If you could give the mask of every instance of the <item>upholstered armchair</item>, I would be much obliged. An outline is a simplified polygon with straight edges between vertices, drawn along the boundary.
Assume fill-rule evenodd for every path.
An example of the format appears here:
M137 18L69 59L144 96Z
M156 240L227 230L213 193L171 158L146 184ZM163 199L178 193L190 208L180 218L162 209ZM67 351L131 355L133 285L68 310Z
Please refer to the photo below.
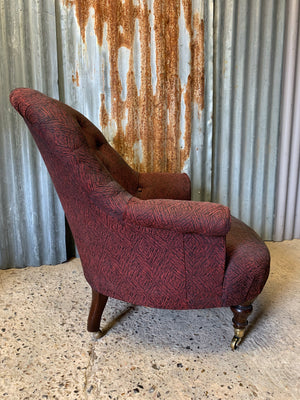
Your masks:
M108 296L137 305L169 309L195 309L219 307L231 307L235 332L231 345L234 350L242 339L252 307L252 303L262 290L269 274L269 253L265 245L255 232L238 219L231 217L229 209L221 204L191 201L190 180L186 174L156 173L139 173L133 170L109 144L100 131L80 113L60 102L32 89L15 89L10 96L11 103L24 119L43 157L59 196L74 237L81 260L85 276L92 289L92 302L88 320L88 330L92 332L99 331L101 318Z

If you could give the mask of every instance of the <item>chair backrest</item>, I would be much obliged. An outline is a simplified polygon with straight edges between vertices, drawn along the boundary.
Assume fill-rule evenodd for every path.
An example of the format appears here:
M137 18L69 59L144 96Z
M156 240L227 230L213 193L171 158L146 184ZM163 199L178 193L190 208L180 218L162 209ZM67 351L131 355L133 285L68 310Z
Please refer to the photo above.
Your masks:
M131 168L124 160L109 144L98 128L94 125L85 117L77 111L68 106L37 91L26 88L20 88L12 91L10 98L12 104L22 116L31 131L36 142L39 147L47 146L47 152L56 153L59 159L63 151L68 158L68 153L72 152L80 147L82 147L93 157L99 161L99 165L103 171L106 169L114 180L120 184L125 190L132 194L136 193L138 185L138 173ZM46 155L42 152L43 157Z

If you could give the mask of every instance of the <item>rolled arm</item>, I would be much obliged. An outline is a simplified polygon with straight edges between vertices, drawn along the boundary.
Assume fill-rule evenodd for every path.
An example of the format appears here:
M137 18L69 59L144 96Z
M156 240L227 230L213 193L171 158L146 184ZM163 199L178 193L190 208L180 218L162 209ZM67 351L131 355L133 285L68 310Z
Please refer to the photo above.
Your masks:
M132 197L129 201L123 215L123 220L127 223L132 225L171 230L186 233L197 233L209 236L222 236L227 234L230 228L230 212L228 208L222 205L208 202L185 201L160 199L152 200L142 200Z

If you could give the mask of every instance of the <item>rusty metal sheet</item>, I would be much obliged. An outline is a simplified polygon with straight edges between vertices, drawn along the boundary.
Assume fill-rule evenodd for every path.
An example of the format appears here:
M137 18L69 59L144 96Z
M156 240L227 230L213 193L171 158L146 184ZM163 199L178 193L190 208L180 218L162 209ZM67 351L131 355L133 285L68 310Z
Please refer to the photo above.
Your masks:
M120 0L109 2L102 0L61 0L60 14L62 39L61 43L62 67L64 78L64 100L77 108L91 118L94 123L99 126L112 145L127 161L134 168L142 172L149 171L173 172L186 171L199 181L194 187L195 197L199 196L200 180L204 174L196 171L190 156L196 152L198 159L195 165L199 168L199 155L206 125L203 114L205 100L205 53L204 44L205 30L204 15L207 2L183 0L164 1L152 0ZM208 165L206 180L210 186L211 165Z

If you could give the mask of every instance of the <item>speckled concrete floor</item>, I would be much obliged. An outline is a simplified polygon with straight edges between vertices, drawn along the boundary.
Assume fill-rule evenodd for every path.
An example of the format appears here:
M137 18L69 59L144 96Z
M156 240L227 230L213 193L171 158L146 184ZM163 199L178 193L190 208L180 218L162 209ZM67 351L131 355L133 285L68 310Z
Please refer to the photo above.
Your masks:
M110 298L105 311L102 327L107 334L97 341L85 330L90 298L90 290L83 277L80 261L76 259L62 265L0 271L0 398L13 400L54 399L170 399L174 400L189 399L283 399L300 399L299 384L300 373L299 360L299 308L300 240L278 243L268 243L272 257L272 271L264 291L256 301L246 339L235 353L231 351L229 345L232 335L230 309L195 310L191 311L170 311L136 307Z

